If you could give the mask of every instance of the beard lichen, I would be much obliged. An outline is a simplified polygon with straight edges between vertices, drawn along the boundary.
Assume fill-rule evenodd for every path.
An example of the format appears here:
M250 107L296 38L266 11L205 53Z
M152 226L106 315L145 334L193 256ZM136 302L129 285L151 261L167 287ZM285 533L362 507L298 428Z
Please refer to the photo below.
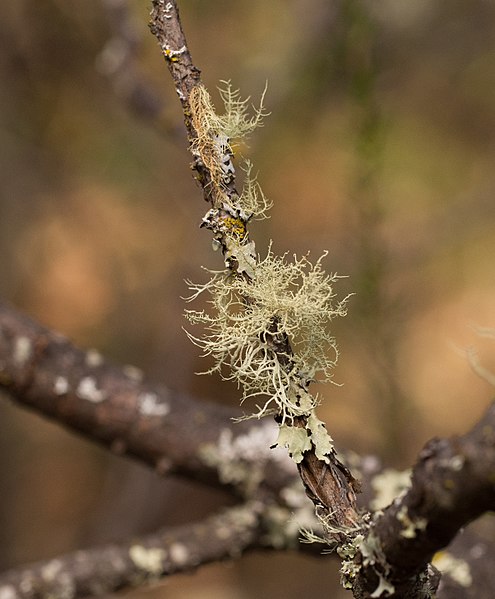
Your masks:
M235 381L242 390L242 402L248 398L264 396L265 400L254 415L258 417L269 414L280 414L282 425L298 416L310 414L318 402L317 397L312 397L306 390L311 381L328 381L338 355L335 341L328 331L328 324L334 317L346 315L345 300L334 304L333 282L338 277L324 273L321 263L323 256L312 264L307 257L288 259L274 256L270 247L266 257L257 262L252 280L226 271L214 273L207 283L201 285L189 283L193 293L189 300L193 300L205 291L209 293L212 312L187 310L185 315L191 323L205 325L205 335L201 338L188 334L193 342L204 350L204 355L213 357L214 364L207 372L219 372L224 379ZM290 352L281 348L286 339L290 339Z
M254 219L255 220L263 220L268 218L267 212L272 206L272 202L266 198L257 180L257 176L252 174L252 163L246 159L241 167L245 175L243 188L241 193L237 199L237 204L239 208L241 216L246 220Z
M244 183L241 193L237 193L233 160L236 143L262 124L265 113L263 105L264 92L253 116L248 115L248 99L241 99L239 91L232 88L228 81L219 91L224 104L224 114L216 114L209 92L201 84L193 88L189 98L190 116L195 134L191 142L192 153L208 172L205 188L212 207L203 218L202 225L213 232L215 249L222 249L227 270L214 273L206 284L190 284L191 294L190 301L207 292L212 311L186 310L186 316L191 323L203 325L205 334L201 337L187 333L191 340L213 359L213 364L207 373L218 372L224 379L234 381L242 391L241 403L249 398L259 399L254 413L245 418L275 415L280 426L278 444L286 448L294 461L301 462L305 452L314 447L317 458L326 461L333 450L332 441L323 424L313 412L320 399L307 391L311 382L331 380L331 373L338 356L335 340L328 331L329 322L335 317L346 315L346 300L335 302L332 285L338 277L324 273L321 262L326 253L313 264L307 257L289 259L275 256L270 247L264 260L257 256L254 242L248 237L247 224L252 219L263 219L271 205L264 195L252 171L251 162L244 161Z

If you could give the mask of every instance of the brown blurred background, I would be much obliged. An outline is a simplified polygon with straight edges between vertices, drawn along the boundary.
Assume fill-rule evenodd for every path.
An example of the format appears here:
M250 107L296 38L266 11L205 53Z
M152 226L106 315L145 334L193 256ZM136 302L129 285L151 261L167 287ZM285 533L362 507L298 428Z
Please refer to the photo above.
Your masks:
M327 269L346 276L335 289L341 297L353 291L348 317L334 324L342 356L334 377L341 387L329 385L318 390L326 400L320 411L338 445L378 454L390 465L406 468L429 437L463 432L479 417L493 390L473 373L459 349L475 345L484 366L495 371L495 342L477 336L472 325L495 326L495 3L487 0L339 0L283 0L238 2L191 0L180 4L192 53L210 89L226 78L256 100L268 79L267 107L272 113L244 152L253 160L266 195L274 202L271 219L251 227L261 254L273 238L275 251L319 254L328 248ZM136 38L136 61L119 77L110 75L118 47L110 0L17 0L0 4L0 289L2 296L37 319L117 361L138 365L152 378L201 397L235 405L238 391L214 378L193 375L204 367L182 330L186 278L204 279L200 264L219 269L219 256L210 251L210 235L197 227L206 208L191 176L179 105L157 45L147 29L148 4L134 0L128 4ZM220 494L182 482L160 480L141 466L111 456L34 415L15 408L2 398L0 409L0 569L202 516L226 500ZM191 576L181 576L138 594L163 598L221 599L286 598L328 594L338 597L336 563L290 555L253 555L233 564L208 567ZM129 83L138 81L157 92L128 100Z

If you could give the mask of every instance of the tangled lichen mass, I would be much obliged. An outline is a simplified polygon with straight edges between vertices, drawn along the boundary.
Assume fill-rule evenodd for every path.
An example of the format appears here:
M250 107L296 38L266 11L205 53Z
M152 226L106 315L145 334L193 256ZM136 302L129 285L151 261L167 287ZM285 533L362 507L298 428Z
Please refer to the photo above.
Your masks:
M203 293L209 294L210 311L186 310L186 316L191 323L203 325L204 333L201 337L187 333L192 341L213 359L213 365L206 373L219 372L224 379L235 381L242 392L242 402L249 398L261 399L247 418L275 414L280 427L278 444L284 446L295 461L300 462L306 452L313 448L318 458L326 462L333 449L332 442L322 422L318 420L314 412L319 396L309 394L309 384L314 381L329 381L338 353L334 338L329 331L329 323L334 317L346 314L346 299L336 303L332 286L337 277L325 273L321 265L326 252L314 263L307 257L276 257L270 247L265 258L260 259L248 234L247 225L250 220L265 218L270 205L252 172L251 162L244 161L244 185L240 194L236 189L234 159L234 145L261 124L265 114L263 106L264 93L252 117L248 115L247 104L227 81L219 92L224 103L224 114L217 115L210 96L203 84L192 89L189 103L191 120L195 133L191 142L191 149L200 166L206 168L208 174L205 189L212 206L202 220L202 225L213 232L215 248L222 248L226 270L212 273L210 280L203 284L190 283L191 301Z
M210 296L211 312L189 310L185 313L190 322L205 325L205 335L201 338L190 336L214 361L214 365L208 372L219 371L223 378L236 381L243 391L243 400L249 397L267 396L265 403L258 411L257 416L275 411L281 413L284 421L306 413L316 405L317 399L304 392L312 380L325 381L331 379L331 370L337 358L337 350L334 339L328 331L328 324L335 317L345 315L345 300L334 304L333 283L337 277L325 273L321 264L323 256L313 264L305 257L287 260L285 256L277 257L269 250L265 258L257 262L254 279L250 280L226 271L214 274L204 285L190 284L193 294L191 300L206 291ZM278 341L291 339L291 354L284 354Z

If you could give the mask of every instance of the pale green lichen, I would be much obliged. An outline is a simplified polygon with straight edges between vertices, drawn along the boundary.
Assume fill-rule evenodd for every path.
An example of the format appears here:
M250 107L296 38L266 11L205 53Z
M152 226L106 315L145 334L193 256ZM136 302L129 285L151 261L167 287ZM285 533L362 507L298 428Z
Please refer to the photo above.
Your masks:
M130 546L129 552L129 556L136 567L148 575L153 576L157 576L163 571L163 564L166 557L166 551L160 548L148 548L138 544Z
M268 218L267 213L272 206L272 202L267 199L262 190L257 180L257 176L251 174L253 166L249 160L245 160L243 165L241 165L245 174L243 188L241 193L238 197L236 203L242 214L246 219L253 218L257 220L262 220Z
M315 544L313 543L325 545L328 543L328 539L323 536L323 535L315 533L314 530L305 528L300 528L300 539L301 543L310 544Z
M224 113L220 115L216 113L209 93L203 85L195 86L191 91L189 102L191 114L191 119L196 135L191 144L191 151L198 156L209 171L214 189L214 197L221 202L229 201L229 197L225 192L225 180L226 170L225 157L233 156L234 152L235 141L244 137L263 124L262 120L267 114L264 110L263 104L266 88L262 95L259 106L254 108L254 115L250 117L248 113L248 106L249 98L241 99L239 90L234 90L229 82L222 82L225 86L219 89L220 95L224 105ZM248 164L244 202L251 204L254 200L261 200L260 205L256 204L253 214L263 212L263 205L268 206L264 197L258 193L255 184L256 179L250 179L250 168ZM227 175L232 167L228 164L229 169Z
M30 338L24 336L20 336L15 339L13 350L13 359L15 364L19 366L24 366L31 357L33 353L34 347L33 343Z
M305 256L288 261L283 257L275 257L269 248L267 256L256 264L253 280L227 272L213 273L213 277L204 285L190 284L193 294L189 299L194 299L204 292L209 292L213 312L187 310L186 315L190 322L204 324L206 333L202 338L189 335L193 342L203 349L205 356L212 356L215 364L207 372L219 371L225 380L234 380L243 391L242 401L248 398L263 396L267 398L254 415L260 417L269 413L280 413L283 423L297 416L309 415L319 401L304 390L312 380L328 381L338 355L334 339L328 331L328 324L334 317L345 315L345 300L335 304L332 284L338 277L327 275L320 266L323 256L313 264ZM315 420L315 438L321 438L321 429ZM292 353L280 347L289 342Z
M361 563L355 560L357 554L360 546L364 539L364 534L357 534L348 542L341 545L337 548L337 553L342 561L340 570L341 578L341 583L344 588L351 589L357 576L358 576L362 566Z
M307 427L311 434L311 440L315 450L316 457L328 463L328 455L334 450L333 441L327 431L324 423L316 417L314 411L309 415Z
M233 88L230 81L220 81L224 86L218 88L220 96L224 106L224 113L219 116L216 112L210 95L203 85L198 85L191 90L190 104L194 125L200 139L202 135L223 135L231 140L244 138L258 127L262 126L263 119L267 114L264 108L264 99L266 91L266 85L258 107L254 107L254 115L250 117L248 108L249 98L241 99L240 90Z
M449 576L461 586L466 588L472 585L473 580L469 564L465 560L457 558L447 551L441 551L436 553L432 561L433 565L444 574Z
M409 513L407 506L403 505L397 513L397 520L403 525L403 529L400 531L400 535L404 538L416 538L418 531L425 531L428 521L424 518L420 517L413 519L410 518Z
M282 424L279 428L279 434L277 440L277 445L286 448L290 456L296 463L300 463L302 461L305 452L311 449L312 445L308 432L305 428Z
M361 572L362 567L372 567L378 578L378 583L376 588L370 595L370 597L377 598L393 594L395 590L387 577L390 567L385 558L379 539L371 532L367 534L359 533L353 535L348 543L340 546L336 551L342 560L342 566L340 570L341 576L341 582L344 588L353 589L354 582ZM360 560L355 559L359 554Z
M306 452L313 449L318 459L328 462L334 447L324 425L313 412L320 400L307 391L312 381L329 381L338 354L335 342L328 330L329 323L334 317L345 315L345 301L334 302L333 284L337 277L328 275L323 271L321 263L325 254L313 264L307 257L288 259L274 256L270 247L265 259L259 259L247 232L247 223L251 218L263 219L271 206L252 173L252 164L247 160L244 164L244 185L240 194L236 191L233 160L235 144L262 124L264 91L259 105L251 117L248 112L248 99L242 99L238 90L234 90L228 81L219 93L224 105L224 114L217 114L205 86L199 85L192 89L189 101L191 123L195 134L191 142L191 149L199 165L206 167L205 190L209 188L212 207L202 220L202 225L213 232L215 249L223 249L226 271L212 273L211 280L201 285L190 283L192 300L207 292L212 311L187 310L186 315L191 323L204 325L203 337L188 334L191 340L214 360L208 374L216 371L225 379L234 381L242 391L241 403L249 398L263 399L253 413L245 417L261 417L269 414L278 416L280 427L277 445L285 447L294 461L301 462ZM244 476L242 467L230 468L222 460L221 476L229 478L231 483L242 484ZM197 170L204 177L203 168Z
M310 536L314 535L315 542L326 544L327 542L322 536L324 532L320 521L315 514L314 506L306 494L300 482L296 480L290 485L282 489L280 495L284 505L274 504L267 507L263 514L263 525L267 532L263 539L270 547L287 548L294 548L299 540L310 542ZM301 540L301 533L304 537L304 531L308 534L307 541Z
M385 595L386 596L393 595L395 588L385 577L378 573L379 581L376 589L371 593L370 597L374 599L379 598Z
M260 424L250 429L246 434L234 435L230 429L222 429L216 442L202 445L199 452L200 457L208 466L216 468L220 479L222 483L235 486L243 495L248 497L254 495L263 478L268 458L279 463L283 467L282 461L287 460L286 454L280 450L268 454L265 448L273 443L275 431L274 427Z
M397 498L409 488L411 483L411 470L400 471L386 467L383 471L377 474L372 478L371 483L375 495L370 504L372 511L380 510L391 504L393 500Z
M329 460L328 456L333 450L333 443L331 438L326 430L324 423L316 417L314 411L310 411L307 420L305 428L294 426L289 423L280 425L277 446L285 447L291 457L296 463L300 463L304 457L304 453L314 447L316 456L321 460L328 462Z

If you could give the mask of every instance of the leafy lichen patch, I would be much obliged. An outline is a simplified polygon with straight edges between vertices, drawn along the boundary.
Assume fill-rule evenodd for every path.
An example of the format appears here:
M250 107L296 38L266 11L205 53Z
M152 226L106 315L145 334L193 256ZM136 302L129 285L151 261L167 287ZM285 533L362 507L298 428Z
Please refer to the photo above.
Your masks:
M371 483L375 495L369 505L374 511L383 509L392 503L392 501L401 495L410 487L411 481L411 470L400 471L390 468L385 468L383 471L377 474L372 478Z

